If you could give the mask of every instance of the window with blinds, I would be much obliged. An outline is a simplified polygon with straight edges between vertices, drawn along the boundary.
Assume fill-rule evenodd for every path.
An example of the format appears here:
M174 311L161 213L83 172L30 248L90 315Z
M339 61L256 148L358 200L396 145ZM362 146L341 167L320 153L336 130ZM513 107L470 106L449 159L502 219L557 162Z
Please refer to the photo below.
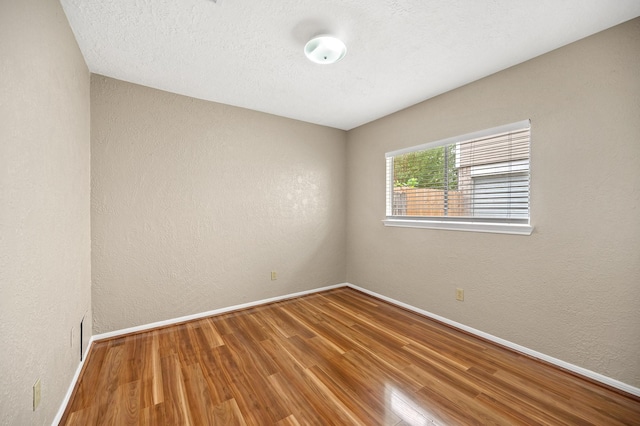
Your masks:
M530 178L529 166L530 156L530 121L526 120L499 127L387 153L386 157L387 181L386 225L403 226L435 227L449 229L464 229L464 224L486 225L490 227L469 230L530 234L529 196Z

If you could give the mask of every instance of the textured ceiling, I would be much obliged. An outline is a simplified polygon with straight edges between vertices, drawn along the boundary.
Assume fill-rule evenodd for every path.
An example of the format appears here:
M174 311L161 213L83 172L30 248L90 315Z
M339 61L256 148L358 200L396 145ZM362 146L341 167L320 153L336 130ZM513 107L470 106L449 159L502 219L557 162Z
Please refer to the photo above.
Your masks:
M91 72L168 91L347 130L381 117L529 59L640 15L640 0L275 0L60 0ZM307 60L303 53L304 44L313 36L322 33L336 34L346 43L348 51L344 60L332 65L318 65Z

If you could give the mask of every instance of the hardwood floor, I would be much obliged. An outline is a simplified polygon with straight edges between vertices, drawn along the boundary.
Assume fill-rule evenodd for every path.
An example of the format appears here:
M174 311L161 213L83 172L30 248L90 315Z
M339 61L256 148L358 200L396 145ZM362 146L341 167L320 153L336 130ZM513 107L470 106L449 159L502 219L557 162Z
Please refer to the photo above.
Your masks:
M348 288L342 288L303 297L94 343L61 423L65 425L352 425L431 425L435 424L574 425L640 425L640 399L611 390Z

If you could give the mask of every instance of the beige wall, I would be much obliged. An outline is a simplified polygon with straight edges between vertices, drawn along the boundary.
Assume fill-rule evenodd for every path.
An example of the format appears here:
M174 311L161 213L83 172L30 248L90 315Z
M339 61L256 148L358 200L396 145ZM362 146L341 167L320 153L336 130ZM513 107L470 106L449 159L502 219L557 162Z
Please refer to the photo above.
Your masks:
M636 386L640 386L640 57L640 18L348 132L348 281L472 327ZM532 122L531 207L534 234L523 236L383 227L385 208L385 152L530 118ZM465 302L455 301L455 287L465 289Z
M346 132L234 107L194 99L94 75L91 87L92 135L92 260L94 331L99 333L344 282L346 273L346 223L345 210ZM278 279L271 282L270 273L277 270Z
M89 73L58 1L22 0L0 2L0 425L50 424L56 414L79 362L79 321L87 312L85 340L91 336L90 287L90 122ZM32 386L39 377L41 381L42 403L36 411L32 412ZM71 328L75 328L75 337L71 339Z

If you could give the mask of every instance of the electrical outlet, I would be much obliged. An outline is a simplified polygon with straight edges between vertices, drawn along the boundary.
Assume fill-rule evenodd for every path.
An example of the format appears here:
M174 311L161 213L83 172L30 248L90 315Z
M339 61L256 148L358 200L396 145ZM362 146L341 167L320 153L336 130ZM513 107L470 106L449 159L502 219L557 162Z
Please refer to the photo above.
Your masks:
M277 280L277 273L276 271L272 271L271 274L271 280Z
M457 288L456 291L456 300L460 301L464 301L464 290L459 288Z
M35 411L39 405L41 400L41 383L39 377L33 386L33 411Z

